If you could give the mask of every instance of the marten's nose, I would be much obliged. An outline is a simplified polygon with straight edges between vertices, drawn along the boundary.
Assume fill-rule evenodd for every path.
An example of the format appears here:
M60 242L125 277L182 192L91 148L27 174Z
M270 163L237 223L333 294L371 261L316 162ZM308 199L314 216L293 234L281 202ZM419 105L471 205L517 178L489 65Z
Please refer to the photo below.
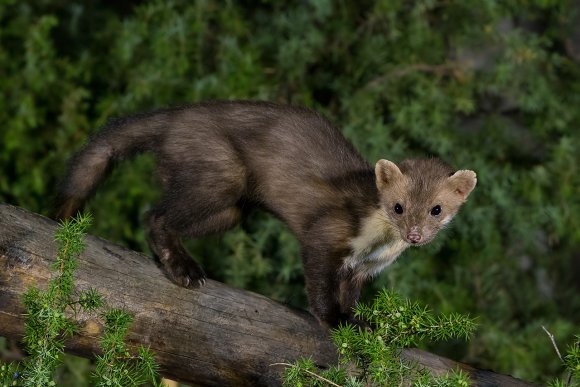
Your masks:
M412 227L408 234L407 235L407 239L410 243L415 244L420 242L422 238L421 234L419 232L417 227Z

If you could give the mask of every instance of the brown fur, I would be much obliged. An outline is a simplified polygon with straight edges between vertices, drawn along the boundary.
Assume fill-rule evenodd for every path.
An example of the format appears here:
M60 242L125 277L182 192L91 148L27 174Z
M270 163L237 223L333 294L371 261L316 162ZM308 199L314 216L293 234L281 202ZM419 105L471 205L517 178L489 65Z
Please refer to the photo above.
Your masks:
M163 197L149 215L149 238L151 247L173 281L185 287L196 287L205 282L205 274L200 266L188 256L180 242L181 237L194 238L227 230L239 222L246 207L258 206L269 211L287 223L302 245L307 291L312 310L322 323L335 326L341 321L349 319L364 281L392 262L409 244L409 236L427 243L455 214L475 185L475 173L462 170L451 176L452 170L438 160L405 160L399 166L381 159L374 169L362 158L336 128L318 114L307 109L261 102L210 102L138 115L110 122L72 159L67 176L60 187L56 218L70 217L78 211L110 169L111 163L147 151L155 154L163 187ZM427 216L434 205L440 205L444 209L439 217ZM404 214L393 213L393 207L397 202L405 207Z

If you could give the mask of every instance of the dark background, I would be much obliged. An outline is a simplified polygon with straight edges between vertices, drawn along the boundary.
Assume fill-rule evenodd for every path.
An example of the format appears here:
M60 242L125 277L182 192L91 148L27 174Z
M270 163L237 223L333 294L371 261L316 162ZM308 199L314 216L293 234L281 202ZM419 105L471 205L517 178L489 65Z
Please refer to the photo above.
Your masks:
M67 160L110 117L210 99L256 99L305 105L321 112L337 124L368 160L438 156L460 169L474 169L478 174L478 185L452 226L428 247L408 251L365 290L367 300L381 287L393 288L411 298L428 304L436 311L468 313L479 317L480 328L470 343L451 342L428 349L480 367L543 383L563 372L542 324L554 334L562 351L580 331L580 127L580 8L576 2L551 0L411 1L153 1L1 0L0 5L0 200L46 215ZM204 265L210 277L238 287L250 289L296 306L306 307L299 248L285 226L267 214L257 213L226 235L188 243L189 251ZM90 232L147 253L141 220L159 193L151 156L143 156L119 166L88 207L96 219ZM71 357L61 379L80 386L90 363Z

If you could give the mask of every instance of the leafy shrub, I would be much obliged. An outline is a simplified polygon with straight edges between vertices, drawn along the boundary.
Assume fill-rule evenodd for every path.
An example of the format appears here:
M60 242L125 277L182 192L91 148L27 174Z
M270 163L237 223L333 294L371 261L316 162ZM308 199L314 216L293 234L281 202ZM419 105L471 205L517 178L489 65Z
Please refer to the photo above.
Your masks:
M384 386L401 385L424 386L469 386L469 377L460 371L453 371L442 377L435 377L427 370L401 357L402 349L419 344L423 340L439 341L454 338L469 338L475 329L475 320L467 316L456 314L436 316L425 307L404 298L392 291L383 291L377 296L371 305L360 304L355 308L358 319L373 328L372 330L347 324L333 331L333 339L339 354L339 364L326 370L319 370L310 359L302 359L289 366L284 373L284 386L326 386L330 385L361 386Z
M47 291L32 286L23 296L23 301L26 311L24 343L27 356L21 363L4 363L0 361L0 385L5 386L17 386L32 387L57 385L55 376L57 368L63 364L65 338L73 335L78 329L75 319L80 312L91 314L102 312L104 323L104 332L101 342L104 354L97 356L93 381L95 386L138 386L148 383L159 387L156 363L152 352L140 345L137 355L131 354L124 341L133 317L124 310L105 308L105 302L96 290L90 289L78 292L75 288L74 275L77 265L77 258L85 247L84 237L91 220L90 216L80 215L71 221L65 221L57 230L55 238L58 244L58 253L52 269L56 273L49 281Z

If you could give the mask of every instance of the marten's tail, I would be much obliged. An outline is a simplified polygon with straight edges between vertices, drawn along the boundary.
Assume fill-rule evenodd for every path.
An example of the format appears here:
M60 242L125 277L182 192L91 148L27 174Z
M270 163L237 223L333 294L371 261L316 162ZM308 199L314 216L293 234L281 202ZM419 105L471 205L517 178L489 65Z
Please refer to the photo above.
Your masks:
M98 134L91 139L85 147L70 160L66 176L59 185L52 218L59 220L65 219L75 215L95 191L98 185L106 176L111 169L113 162L124 159L141 152L151 150L160 133L162 118L148 115L148 117L138 116L110 121Z

